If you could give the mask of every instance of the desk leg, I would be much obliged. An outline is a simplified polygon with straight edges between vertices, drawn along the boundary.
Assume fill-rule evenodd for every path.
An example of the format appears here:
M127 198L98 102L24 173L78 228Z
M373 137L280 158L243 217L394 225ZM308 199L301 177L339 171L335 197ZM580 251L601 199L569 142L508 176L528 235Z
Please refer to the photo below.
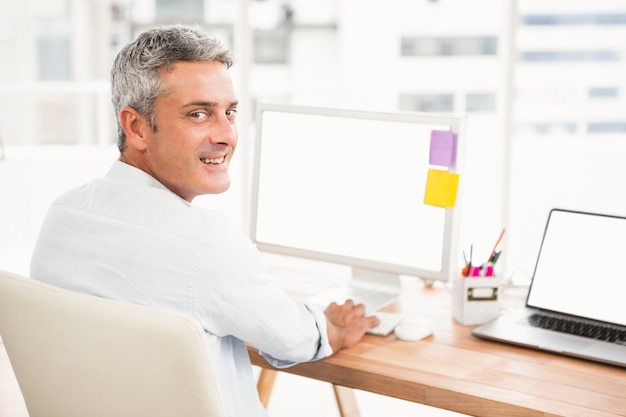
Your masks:
M275 380L278 371L262 368L257 383L257 388L259 395L260 400L263 406L263 407L267 409Z
M349 388L333 384L333 387L339 411L341 417L359 417L360 415L356 399L353 390Z
M338 408L341 417L360 417L358 406L353 390L349 388L333 384L333 388ZM260 400L264 408L267 408L277 374L277 371L263 368L261 369L257 383L257 388Z

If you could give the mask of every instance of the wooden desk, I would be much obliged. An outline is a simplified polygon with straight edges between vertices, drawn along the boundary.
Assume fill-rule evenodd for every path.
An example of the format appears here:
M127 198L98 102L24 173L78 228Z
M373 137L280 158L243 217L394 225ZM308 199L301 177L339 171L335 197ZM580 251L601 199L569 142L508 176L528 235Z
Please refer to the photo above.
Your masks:
M281 371L329 382L337 385L376 393L476 416L565 416L569 417L626 416L626 369L614 367L479 339L471 335L471 328L458 325L451 317L451 294L440 284L431 288L420 288L401 300L403 310L410 304L410 310L434 322L436 326L435 335L418 342L402 342L391 335L387 337L366 336L360 344L321 361L299 365ZM507 304L523 304L524 292L510 289L504 292ZM252 363L266 369L272 369L254 349L249 349Z

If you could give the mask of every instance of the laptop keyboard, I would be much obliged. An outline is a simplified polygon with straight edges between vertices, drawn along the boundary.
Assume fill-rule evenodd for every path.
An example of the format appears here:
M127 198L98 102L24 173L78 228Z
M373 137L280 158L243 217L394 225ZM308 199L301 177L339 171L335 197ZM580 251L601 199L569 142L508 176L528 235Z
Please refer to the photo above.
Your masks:
M626 331L610 327L583 322L570 319L560 318L539 314L532 314L528 319L528 323L533 326L585 337L623 345L626 345Z

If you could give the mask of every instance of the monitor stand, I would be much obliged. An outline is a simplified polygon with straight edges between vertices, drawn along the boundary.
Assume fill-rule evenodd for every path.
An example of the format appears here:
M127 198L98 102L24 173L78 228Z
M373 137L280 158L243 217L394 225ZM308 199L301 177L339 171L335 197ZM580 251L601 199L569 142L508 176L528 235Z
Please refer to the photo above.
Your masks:
M310 298L309 301L324 307L334 301L340 304L350 299L357 303L361 303L365 305L367 313L371 314L397 301L400 295L400 277L396 274L352 267L352 277L346 285L331 288Z

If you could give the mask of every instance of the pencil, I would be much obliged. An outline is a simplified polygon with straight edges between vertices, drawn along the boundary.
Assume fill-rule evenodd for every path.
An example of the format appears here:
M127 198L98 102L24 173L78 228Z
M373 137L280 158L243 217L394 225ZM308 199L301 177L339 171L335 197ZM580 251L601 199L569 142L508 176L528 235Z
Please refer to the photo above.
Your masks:
M496 250L501 241L506 230L507 229L503 228L493 248L489 257L488 262L492 261L496 252Z

